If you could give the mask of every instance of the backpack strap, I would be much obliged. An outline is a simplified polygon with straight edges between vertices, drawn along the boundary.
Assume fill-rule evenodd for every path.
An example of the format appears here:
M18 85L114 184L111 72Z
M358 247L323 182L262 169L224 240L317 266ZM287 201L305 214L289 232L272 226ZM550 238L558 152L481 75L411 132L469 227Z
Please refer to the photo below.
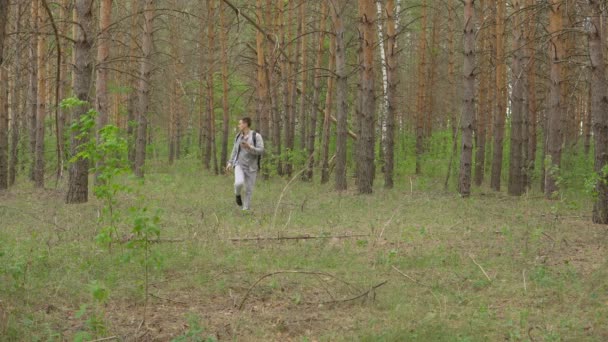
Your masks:
M253 137L252 135L253 143L254 147L257 147L257 139L256 141L257 132L255 131L253 131ZM257 162L258 166L258 170L262 169L261 168L260 165L261 155L258 155Z

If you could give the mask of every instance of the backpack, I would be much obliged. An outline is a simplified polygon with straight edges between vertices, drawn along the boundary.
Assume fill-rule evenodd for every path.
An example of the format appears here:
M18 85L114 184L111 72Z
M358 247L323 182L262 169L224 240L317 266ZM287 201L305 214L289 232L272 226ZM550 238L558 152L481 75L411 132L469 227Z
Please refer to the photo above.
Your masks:
M256 137L257 133L256 131L252 131L253 137L252 135L253 145L255 147L257 147L257 142ZM258 155L257 162L258 166L258 170L262 169L261 168L260 166L261 162L261 155ZM239 132L236 137L235 139L235 143L236 143L241 135L241 132ZM237 154L236 158L238 159L238 156L240 152L240 145L239 143L237 150Z

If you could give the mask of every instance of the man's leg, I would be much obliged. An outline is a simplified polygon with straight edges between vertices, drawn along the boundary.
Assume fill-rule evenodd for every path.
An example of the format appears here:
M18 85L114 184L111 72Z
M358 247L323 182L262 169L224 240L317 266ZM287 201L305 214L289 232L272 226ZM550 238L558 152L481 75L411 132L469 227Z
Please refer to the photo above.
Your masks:
M244 173L243 170L240 165L237 165L234 169L235 182L234 185L235 192L237 205L241 206L242 205L242 201L241 196L242 189L245 183Z
M252 195L256 180L257 176L257 170L256 172L244 171L245 181L245 197L243 203L243 210L249 210L252 197Z

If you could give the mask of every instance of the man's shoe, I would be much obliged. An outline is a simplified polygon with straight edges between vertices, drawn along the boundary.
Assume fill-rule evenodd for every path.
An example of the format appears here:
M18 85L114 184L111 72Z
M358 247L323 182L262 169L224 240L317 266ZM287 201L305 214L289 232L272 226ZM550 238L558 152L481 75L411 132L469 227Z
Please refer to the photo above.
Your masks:
M242 206L243 203L242 202L241 196L240 195L236 195L236 202L238 206Z

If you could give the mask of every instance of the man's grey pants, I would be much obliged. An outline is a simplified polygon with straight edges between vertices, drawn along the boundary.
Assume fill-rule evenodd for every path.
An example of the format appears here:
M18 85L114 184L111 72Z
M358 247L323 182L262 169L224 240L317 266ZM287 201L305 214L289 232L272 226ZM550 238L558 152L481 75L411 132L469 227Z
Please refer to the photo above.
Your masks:
M241 195L243 186L245 187L245 194L243 197L243 210L249 210L254 186L256 181L257 171L252 172L248 170L243 170L240 165L237 165L234 170L235 178L235 182L234 186L236 195Z

